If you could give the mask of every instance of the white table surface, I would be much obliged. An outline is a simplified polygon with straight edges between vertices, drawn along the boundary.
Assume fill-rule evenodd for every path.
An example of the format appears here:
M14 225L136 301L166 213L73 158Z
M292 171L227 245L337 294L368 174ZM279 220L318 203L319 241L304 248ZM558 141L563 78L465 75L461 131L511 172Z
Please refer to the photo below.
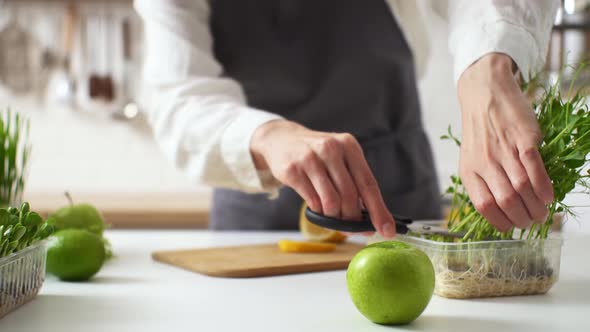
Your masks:
M250 279L222 279L203 276L152 261L149 254L155 250L267 242L286 237L297 238L296 233L214 233L205 231L110 231L106 234L112 242L117 256L105 266L91 283L67 283L48 277L39 295L35 300L0 320L0 332L42 331L133 331L216 331L339 331L470 331L524 331L590 331L590 260L587 255L590 250L590 235L567 235L562 258L561 279L547 295L536 296L467 300L450 300L435 296L421 317L409 326L392 328L371 323L356 310L348 296L345 279L345 271L326 272Z

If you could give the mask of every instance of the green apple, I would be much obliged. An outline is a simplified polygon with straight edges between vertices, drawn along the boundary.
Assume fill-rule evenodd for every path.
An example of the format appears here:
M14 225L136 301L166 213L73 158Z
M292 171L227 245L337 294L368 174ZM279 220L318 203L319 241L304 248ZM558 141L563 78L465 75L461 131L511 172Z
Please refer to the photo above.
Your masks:
M74 204L69 194L66 192L66 196L70 202L70 205L60 208L52 214L51 213L49 222L57 231L65 229L82 229L102 237L105 228L105 224L101 215L95 207L87 203Z
M106 253L102 239L97 235L82 229L64 229L53 234L48 241L47 260L47 271L62 280L69 281L84 281L89 279L97 273L101 268L106 258Z
M418 318L427 306L432 296L435 283L435 275L433 266L427 255L418 249L408 244L396 241L386 241L372 244L359 251L350 262L347 272L347 284L349 293L355 306L363 315L374 323L391 325L396 324L407 324Z

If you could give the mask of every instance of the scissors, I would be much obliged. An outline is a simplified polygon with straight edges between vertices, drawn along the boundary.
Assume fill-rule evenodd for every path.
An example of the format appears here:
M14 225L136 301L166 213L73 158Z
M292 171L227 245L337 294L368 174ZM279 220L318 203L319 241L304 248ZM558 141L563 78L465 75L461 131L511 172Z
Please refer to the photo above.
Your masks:
M344 232L356 233L363 232L375 232L376 230L372 223L370 216L367 210L362 210L362 219L359 221L344 220L339 218L335 218L316 213L307 207L305 211L305 215L309 221L318 226ZM414 222L413 219L403 216L393 215L396 225L396 230L397 234L417 233L421 235L439 235L457 238L462 238L467 234L460 232L451 232L446 228L434 225L427 222Z

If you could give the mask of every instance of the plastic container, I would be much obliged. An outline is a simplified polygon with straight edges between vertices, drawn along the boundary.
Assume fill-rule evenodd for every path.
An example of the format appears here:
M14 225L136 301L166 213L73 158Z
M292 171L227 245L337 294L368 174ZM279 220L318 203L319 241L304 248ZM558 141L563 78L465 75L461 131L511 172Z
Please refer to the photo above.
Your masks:
M396 240L408 243L425 252L432 261L436 276L434 293L439 296L449 298L475 298L526 295L541 294L545 293L557 282L559 275L562 241L560 237L553 237L543 240L516 240L488 241L464 243L451 243L439 242L411 236L397 235ZM373 238L370 242L378 242L379 238Z
M42 285L45 279L46 261L46 250L45 241L41 241L20 251L0 259L0 318L31 300L36 296Z

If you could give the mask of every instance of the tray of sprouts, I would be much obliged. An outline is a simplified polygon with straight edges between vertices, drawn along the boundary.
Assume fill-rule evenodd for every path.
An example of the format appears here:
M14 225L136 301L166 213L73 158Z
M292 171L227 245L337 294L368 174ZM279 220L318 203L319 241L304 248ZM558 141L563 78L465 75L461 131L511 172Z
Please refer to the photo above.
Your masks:
M25 202L20 204L24 190L28 158L31 147L28 140L29 122L18 113L5 109L0 115L0 318L33 299L41 288L45 277L46 251L44 240L53 232L53 227L38 214L30 209L29 203Z

